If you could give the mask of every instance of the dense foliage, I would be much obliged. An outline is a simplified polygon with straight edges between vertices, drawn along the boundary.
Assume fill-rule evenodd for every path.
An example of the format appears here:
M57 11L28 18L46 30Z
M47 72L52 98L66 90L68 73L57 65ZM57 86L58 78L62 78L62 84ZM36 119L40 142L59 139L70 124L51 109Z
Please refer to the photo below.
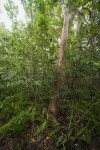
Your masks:
M14 5L13 0L9 0L5 6L9 17L12 21L12 31L7 30L4 25L0 25L0 54L1 52L0 61L0 89L1 93L0 98L0 141L2 142L4 138L11 138L16 139L20 135L25 136L28 128L33 129L28 140L32 139L33 131L37 140L38 141L43 136L45 128L52 122L47 112L48 104L52 94L52 86L55 79L57 68L56 63L59 45L59 40L61 36L63 21L63 15L61 7L62 1L28 0L21 1L27 17L27 24L17 21L18 7ZM100 146L100 144L97 139L100 138L100 111L99 72L100 65L99 36L100 31L99 26L100 21L99 18L100 12L99 10L100 6L98 0L77 0L79 1L66 0L65 3L68 7L69 13L76 11L75 15L71 20L69 26L69 32L68 43L64 51L63 74L62 85L59 104L58 117L62 116L63 119L58 119L60 125L52 128L53 129L48 136L54 139L55 137L56 144L54 149L61 146L64 150L68 141L69 143L67 148L72 149L79 149L84 141L86 144L91 146L91 142L94 141L95 148ZM80 14L77 10L82 6L84 8ZM23 147L24 143L17 146L20 150ZM59 95L53 95L56 97Z

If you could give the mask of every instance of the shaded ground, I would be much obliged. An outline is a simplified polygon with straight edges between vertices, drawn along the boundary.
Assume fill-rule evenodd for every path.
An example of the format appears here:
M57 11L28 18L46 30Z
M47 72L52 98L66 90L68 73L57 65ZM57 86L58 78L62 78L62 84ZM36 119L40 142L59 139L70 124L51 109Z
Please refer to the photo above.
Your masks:
M93 138L91 144L87 144L85 141L77 139L72 142L72 140L67 140L66 135L67 134L72 134L72 132L70 133L66 128L65 130L65 126L69 120L67 120L65 116L61 114L58 114L57 119L51 115L49 117L50 119L48 123L47 123L43 132L40 136L35 135L33 127L35 125L30 122L28 122L29 126L26 130L27 131L23 131L21 134L14 137L13 134L9 135L9 137L7 137L1 141L0 146L0 150L100 150L99 145L100 147L100 137ZM40 127L39 126L39 123L38 122L36 128Z

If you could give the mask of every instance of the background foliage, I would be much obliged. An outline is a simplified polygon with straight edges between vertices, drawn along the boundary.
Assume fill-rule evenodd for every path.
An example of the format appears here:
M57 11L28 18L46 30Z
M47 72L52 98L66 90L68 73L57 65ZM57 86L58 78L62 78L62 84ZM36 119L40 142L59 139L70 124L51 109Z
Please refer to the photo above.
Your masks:
M51 121L46 114L46 110L51 96L51 88L56 76L57 66L55 65L57 58L57 50L59 46L59 38L61 37L61 33L63 22L63 18L61 6L58 1L30 0L23 0L22 2L26 15L28 18L27 24L23 24L22 22L18 22L16 16L18 12L18 9L11 0L9 0L5 7L7 11L9 18L13 21L12 27L12 31L7 30L2 24L0 27L0 54L1 52L0 61L0 89L1 93L0 98L0 138L1 142L5 137L12 137L16 138L21 132L26 131L29 126L34 122L34 131L38 139L42 135L45 128ZM59 108L58 113L62 114L64 119L64 123L61 122L61 126L54 129L50 135L51 137L60 135L57 142L56 147L63 145L63 149L69 140L73 148L73 142L77 143L76 147L79 147L80 141L84 141L87 143L91 143L91 141L100 135L100 108L99 75L100 62L99 55L100 57L99 45L99 22L100 24L99 15L100 15L99 8L99 1L90 0L86 1L78 0L80 1L73 1L69 0L64 2L68 3L69 13L73 12L81 6L84 6L91 10L92 14L92 18L90 18L88 10L83 9L82 13L85 17L88 23L86 23L84 19L81 15L76 13L75 17L70 21L68 44L67 44L64 55L63 76L62 88L60 96ZM80 20L80 25L78 29L76 25L78 20ZM63 128L64 135L60 132ZM40 127L36 129L38 123Z

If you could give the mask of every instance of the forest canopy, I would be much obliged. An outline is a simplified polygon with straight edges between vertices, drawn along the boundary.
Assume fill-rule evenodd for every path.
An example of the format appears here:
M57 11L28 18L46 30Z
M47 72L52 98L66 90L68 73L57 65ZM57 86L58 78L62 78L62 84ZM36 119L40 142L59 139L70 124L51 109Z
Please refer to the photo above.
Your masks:
M100 78L99 80L100 74L99 70L100 68L100 46L99 42L100 36L100 0L19 0L24 10L25 14L26 24L18 19L19 6L15 5L14 0L8 0L4 7L12 24L11 30L7 29L3 23L0 23L0 144L0 150L28 150L33 148L35 150L76 150L99 150L100 146Z

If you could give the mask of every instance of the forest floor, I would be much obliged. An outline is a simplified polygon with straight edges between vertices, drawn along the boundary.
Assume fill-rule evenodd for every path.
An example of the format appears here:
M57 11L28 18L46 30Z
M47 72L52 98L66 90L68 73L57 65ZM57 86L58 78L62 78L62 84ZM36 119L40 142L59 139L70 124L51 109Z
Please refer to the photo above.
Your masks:
M16 136L11 133L9 136L2 140L0 146L0 150L100 150L100 148L98 147L94 147L93 144L95 141L97 144L100 143L100 137L98 137L95 139L93 139L93 143L92 144L88 144L84 141L80 140L75 140L73 143L71 140L67 140L66 135L68 131L68 134L71 134L71 130L70 132L64 128L69 120L67 120L64 114L61 114L59 113L56 118L51 115L49 116L50 120L49 123L46 124L45 128L40 136L37 137L35 134L34 127L34 123L30 122L28 122L28 128L24 131L21 132L21 134L19 134ZM40 126L38 121L36 127L37 128ZM45 118L46 120L46 115ZM58 142L58 146L57 144Z

